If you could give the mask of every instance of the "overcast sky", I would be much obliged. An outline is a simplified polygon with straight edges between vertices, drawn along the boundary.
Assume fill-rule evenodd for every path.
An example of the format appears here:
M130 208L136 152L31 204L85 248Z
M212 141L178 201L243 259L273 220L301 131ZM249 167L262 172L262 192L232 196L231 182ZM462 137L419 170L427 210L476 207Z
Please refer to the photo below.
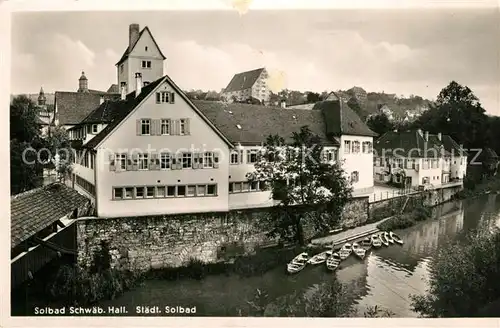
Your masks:
M407 95L414 94L433 99L452 79L469 86L479 98L489 113L500 115L500 16L497 9L467 10L436 9L414 10L374 10L252 11L240 17L236 11L192 12L37 12L12 14L12 93L35 93L42 85L47 92L77 90L80 73L84 70L89 80L89 88L106 90L111 83L116 83L116 64L128 44L128 24L135 23L149 27L166 58L166 71L182 89L219 90L226 86L234 73L265 66L272 72L285 72L284 87L304 91L317 91L347 89L353 86L361 86L366 90Z

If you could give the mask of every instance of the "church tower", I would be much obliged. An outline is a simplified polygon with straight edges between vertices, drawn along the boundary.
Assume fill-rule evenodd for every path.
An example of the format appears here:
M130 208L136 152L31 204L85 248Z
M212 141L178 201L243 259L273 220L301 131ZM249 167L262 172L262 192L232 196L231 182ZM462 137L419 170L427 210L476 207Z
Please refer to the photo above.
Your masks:
M88 92L88 79L86 77L84 72L82 70L82 74L80 78L79 79L79 87L78 92Z
M46 98L44 92L43 87L41 87L38 98L38 105L41 106L45 106L46 104Z

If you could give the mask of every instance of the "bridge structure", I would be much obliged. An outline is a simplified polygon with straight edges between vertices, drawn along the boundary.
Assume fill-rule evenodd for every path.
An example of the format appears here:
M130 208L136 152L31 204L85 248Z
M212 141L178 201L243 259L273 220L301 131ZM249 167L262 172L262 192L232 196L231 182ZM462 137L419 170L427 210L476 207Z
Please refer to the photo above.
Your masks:
M63 184L57 182L22 193L11 197L11 288L14 288L33 278L36 272L54 259L63 255L76 256L77 252L75 219L92 211L92 205L89 199Z

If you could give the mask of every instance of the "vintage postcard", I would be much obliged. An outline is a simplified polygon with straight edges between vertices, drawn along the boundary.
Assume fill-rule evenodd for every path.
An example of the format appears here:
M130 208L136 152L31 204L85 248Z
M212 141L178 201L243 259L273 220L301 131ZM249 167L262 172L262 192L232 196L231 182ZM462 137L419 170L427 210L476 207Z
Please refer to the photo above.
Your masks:
M374 325L372 318L384 318L396 326L398 320L430 319L414 325L443 325L429 318L488 318L481 325L495 324L500 312L500 116L500 15L497 1L459 2L331 1L224 1L105 2L83 1L2 2L2 85L10 105L4 131L9 131L10 166L5 172L6 199L5 248L10 247L10 270L5 270L5 325L175 325L244 326L274 324L270 318L294 318L292 325ZM355 321L310 321L320 318L348 318ZM268 321L251 321L262 316Z

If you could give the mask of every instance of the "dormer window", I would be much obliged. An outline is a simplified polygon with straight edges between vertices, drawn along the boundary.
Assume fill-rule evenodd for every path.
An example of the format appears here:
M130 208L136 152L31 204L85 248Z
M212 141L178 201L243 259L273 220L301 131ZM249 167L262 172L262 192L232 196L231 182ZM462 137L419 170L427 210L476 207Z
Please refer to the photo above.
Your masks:
M151 61L142 61L141 67L144 68L151 68Z
M95 134L98 132L98 126L97 124L93 124L91 128L92 133Z

